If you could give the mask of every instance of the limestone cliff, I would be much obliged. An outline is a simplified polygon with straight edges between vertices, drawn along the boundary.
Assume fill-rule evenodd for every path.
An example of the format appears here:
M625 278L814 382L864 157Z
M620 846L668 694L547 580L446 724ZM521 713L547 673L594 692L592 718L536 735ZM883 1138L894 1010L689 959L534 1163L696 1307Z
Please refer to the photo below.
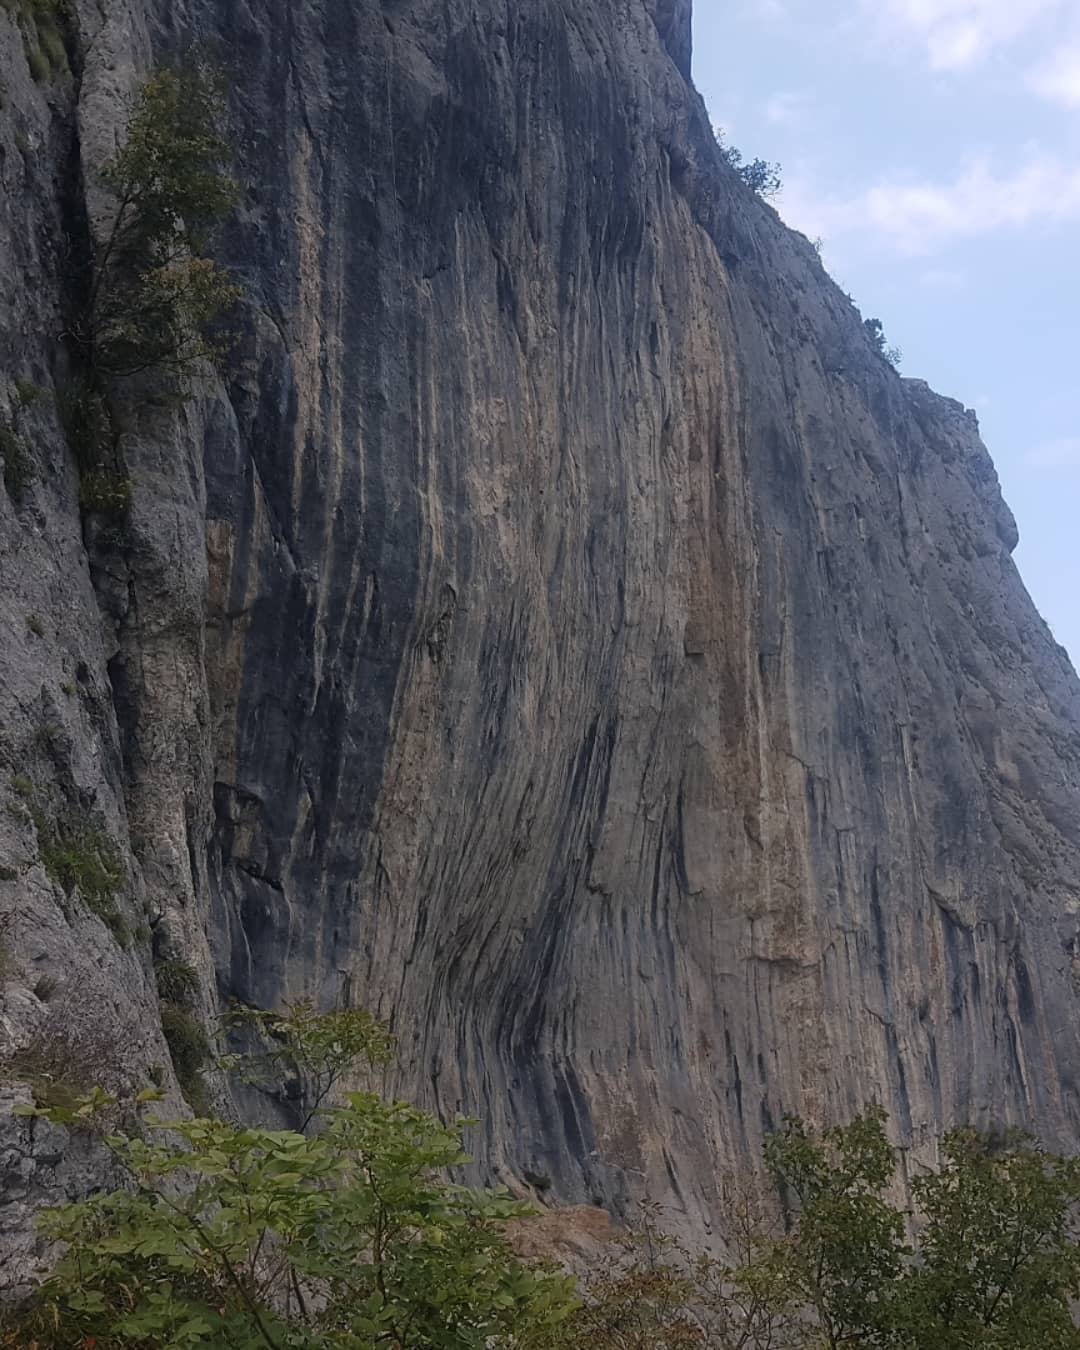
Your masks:
M972 414L889 368L815 255L724 163L689 78L689 0L110 0L81 0L68 63L34 81L16 7L0 7L0 414L31 457L34 482L0 496L0 748L9 810L0 815L6 1053L56 1039L121 1078L164 1064L152 956L181 955L201 971L203 1017L225 1000L352 999L391 1019L402 1043L392 1086L443 1112L480 1116L476 1152L485 1178L550 1180L549 1199L619 1206L645 1190L706 1229L725 1169L747 1164L782 1111L841 1118L877 1098L917 1148L952 1121L1027 1125L1068 1146L1080 1125L1080 684L1030 602L1010 557L1017 535ZM232 76L229 135L245 194L219 250L246 289L240 340L226 380L207 378L181 411L130 401L124 450L135 493L122 541L79 517L77 475L59 423L72 239L95 226L97 178L151 63L193 42L214 51ZM8 1118L0 1128L8 1280L25 1268L32 1205L87 1184L87 1157ZM116 931L45 871L35 811L118 841L125 879Z

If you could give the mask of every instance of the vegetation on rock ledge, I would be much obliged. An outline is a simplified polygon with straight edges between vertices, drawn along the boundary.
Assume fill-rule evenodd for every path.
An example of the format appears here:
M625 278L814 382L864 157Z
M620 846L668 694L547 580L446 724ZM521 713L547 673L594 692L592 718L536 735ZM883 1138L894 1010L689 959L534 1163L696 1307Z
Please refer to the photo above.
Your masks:
M914 1181L915 1221L888 1198L897 1164L881 1112L872 1111L844 1127L817 1133L789 1118L765 1148L775 1203L759 1204L748 1189L729 1212L730 1259L692 1253L663 1231L660 1211L645 1206L643 1224L577 1284L545 1264L528 1265L513 1254L505 1225L529 1212L502 1192L468 1190L447 1178L463 1161L460 1121L449 1127L406 1104L355 1091L309 1115L304 1130L270 1130L209 1119L163 1122L145 1118L145 1108L162 1094L150 1088L138 1097L139 1124L104 1141L128 1176L124 1188L44 1213L41 1229L65 1253L33 1298L0 1322L0 1345L142 1350L692 1350L836 1350L840 1347L926 1350L1078 1350L1080 1340L1070 1308L1080 1289L1079 1164L1044 1153L1024 1137L989 1142L966 1130L945 1137L941 1166ZM345 1010L323 1016L304 1003L279 1015L240 1013L240 1025L265 1031L311 1094L388 1050L391 1038L369 1015ZM80 1099L60 1096L20 1113L85 1129L116 1101L97 1090Z
M213 334L214 324L240 295L227 272L205 255L214 228L236 203L237 186L222 167L227 147L219 131L225 111L220 80L205 64L193 63L156 72L142 88L131 116L124 145L104 167L100 176L109 198L107 219L100 238L90 246L82 276L77 278L75 312L66 335L79 371L61 402L65 428L82 477L81 501L84 511L121 521L128 515L132 485L120 456L115 394L117 381L138 376L163 378L182 390L189 375L222 355L226 344Z

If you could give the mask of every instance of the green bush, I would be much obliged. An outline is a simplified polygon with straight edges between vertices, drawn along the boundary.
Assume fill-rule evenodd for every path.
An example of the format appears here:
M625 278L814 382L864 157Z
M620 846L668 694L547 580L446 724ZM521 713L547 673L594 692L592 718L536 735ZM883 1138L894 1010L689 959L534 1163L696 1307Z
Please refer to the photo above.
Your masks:
M19 773L12 780L12 789L24 801L37 835L39 857L46 874L62 888L67 898L77 892L90 912L101 918L121 946L130 944L130 930L119 909L117 900L127 878L118 847L109 836L77 813L68 813L63 819L54 819L54 813L46 809L28 776Z
M129 121L125 144L101 170L101 182L112 198L111 225L105 238L96 240L82 288L85 298L67 331L79 375L61 399L61 417L81 474L80 498L83 509L122 522L129 510L132 486L119 454L113 381L142 374L165 376L180 390L189 374L224 353L227 344L211 330L240 293L226 272L204 255L213 228L236 203L236 184L221 168L226 146L220 132L224 111L221 81L203 64L193 61L174 70L160 70L143 85ZM126 531L115 528L98 536L100 546L122 552L131 543Z
M80 505L85 512L121 520L125 518L130 508L133 489L133 484L130 478L114 471L100 468L87 471L82 475L80 483Z
M212 1056L212 1047L204 1029L185 1008L164 1002L161 1008L162 1029L180 1088L190 1105L197 1111L205 1112L207 1108L206 1088L203 1073Z
M19 501L35 478L32 461L23 441L11 425L0 419L0 457L4 486L12 500Z
M0 911L0 983L4 980L12 970L14 963L16 924L16 916L14 911L10 910ZM14 877L0 878L10 880Z
M60 415L67 440L82 474L92 470L110 459L115 451L116 435L111 412L103 392L87 378L79 378L62 391L60 402Z
M155 963L154 969L159 996L162 1001L184 1009L194 1006L199 990L199 983L197 973L191 965L179 960L166 960Z
M55 76L66 74L68 70L68 61L62 33L53 20L45 19L37 23L37 36L40 49L46 59L51 73Z
M24 49L32 77L38 82L44 82L52 76L68 73L69 66L62 28L74 20L73 0L0 0L2 4L17 20L22 33Z
M908 1239L908 1213L889 1200L897 1162L880 1110L820 1133L789 1117L764 1150L778 1205L760 1204L750 1186L731 1202L727 1216L728 1258L695 1253L663 1231L659 1208L645 1205L642 1225L591 1264L580 1289L543 1266L526 1266L507 1247L505 1224L528 1214L503 1193L467 1190L447 1178L468 1159L461 1149L461 1123L448 1127L412 1107L367 1093L348 1093L338 1105L321 1107L310 1131L269 1130L212 1120L127 1122L104 1139L126 1177L117 1188L42 1214L42 1235L64 1252L53 1273L25 1304L0 1315L0 1346L59 1350L91 1343L102 1350L660 1350L1077 1350L1080 1340L1072 1309L1080 1283L1080 1160L1050 1156L1023 1136L989 1141L965 1130L945 1136L941 1164L914 1180L915 1238ZM384 1054L374 1018L352 1018L352 1009L319 1015L306 1003L259 1026L281 1043L306 1075L323 1066L336 1081L367 1057L365 1044ZM97 1088L79 1095L62 1077L84 1082L88 1057L61 1043L45 1042L15 1068L36 1082L34 1105L16 1113L85 1129L119 1103ZM181 1082L198 1087L211 1050L205 1033L183 1010L166 1005L161 1019ZM160 1089L147 1089L136 1102L161 1100Z
M45 83L50 77L50 66L46 57L38 46L27 46L26 55L28 66L32 79L37 83Z
M40 1349L92 1343L104 1347L300 1350L520 1350L543 1344L572 1306L572 1283L561 1275L529 1268L511 1254L502 1227L527 1211L500 1193L465 1190L444 1180L445 1172L464 1162L459 1128L446 1128L413 1107L352 1093L344 1106L328 1113L319 1137L199 1120L146 1125L147 1139L114 1136L109 1143L129 1176L129 1187L46 1213L42 1227L46 1239L64 1244L65 1255L31 1304L15 1313L13 1334L36 1337Z
M76 889L93 911L99 913L112 903L125 878L119 853L111 839L100 830L85 829L69 835L47 835L41 846L41 858L47 873L70 894Z
M16 378L13 383L17 400L23 408L30 408L45 397L45 390L31 380Z
M123 1077L115 1044L92 1019L83 1015L71 1016L69 1008L66 1015L61 1011L37 1030L27 1044L0 1059L0 1080L26 1082L38 1107L67 1113L78 1110L83 1096L94 1091L94 1084L117 1085ZM46 1003L56 990L56 979L44 974L37 982L34 992Z

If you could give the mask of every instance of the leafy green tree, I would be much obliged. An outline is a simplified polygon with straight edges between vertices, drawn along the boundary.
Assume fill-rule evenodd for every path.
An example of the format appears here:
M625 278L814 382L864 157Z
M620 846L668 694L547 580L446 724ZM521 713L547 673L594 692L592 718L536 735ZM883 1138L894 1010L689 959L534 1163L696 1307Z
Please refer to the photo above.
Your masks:
M895 1172L894 1154L884 1131L884 1112L873 1110L844 1127L833 1128L816 1137L799 1119L787 1118L781 1129L766 1142L765 1160L795 1220L780 1257L791 1293L810 1311L830 1350L863 1336L862 1344L881 1344L892 1317L891 1296L908 1251L904 1242L904 1217L884 1198Z
M145 1121L105 1140L127 1177L126 1187L44 1213L41 1229L64 1253L33 1299L0 1324L0 1345L54 1350L77 1346L109 1350L528 1350L551 1344L558 1326L574 1309L573 1281L544 1267L529 1268L512 1254L504 1226L530 1213L503 1192L472 1190L449 1182L447 1172L469 1161L460 1144L464 1120L449 1128L411 1106L353 1092L340 1106L322 1109L318 1134L239 1127L219 1120ZM297 1057L322 1068L319 1092L360 1056L387 1052L387 1034L374 1019L339 1013L320 1015L303 1005L278 1020ZM73 1128L88 1128L115 1100L97 1091L70 1104L21 1110ZM162 1095L149 1089L138 1098L142 1108Z
M887 1350L1080 1350L1073 1310L1080 1295L1080 1231L1077 1226L1080 1162L1048 1155L1024 1138L997 1147L968 1130L945 1137L942 1166L913 1183L916 1212L910 1215L886 1199L896 1170L881 1111L872 1111L845 1126L815 1133L793 1117L767 1142L766 1157L787 1222L779 1235L757 1210L741 1206L728 1216L734 1241L728 1262L693 1254L658 1228L660 1216L652 1211L615 1257L602 1261L582 1285L582 1307L559 1328L558 1350L834 1350L838 1347ZM911 1245L904 1238L911 1218L916 1236Z
M72 331L94 380L156 370L183 375L219 351L207 334L208 325L237 298L237 289L219 266L203 255L214 227L233 207L237 198L236 183L222 170L226 147L220 133L224 113L221 83L207 67L195 62L158 72L143 85L122 147L102 171L102 180L111 195L109 227L94 253L86 301Z
M916 1180L912 1189L922 1218L917 1260L899 1284L897 1344L916 1350L1061 1350L1080 1346L1072 1308L1080 1294L1080 1238L1076 1208L1080 1195L1080 1161L1049 1156L1023 1136L996 1147L970 1130L945 1137L943 1167Z
M385 1025L366 1010L338 1008L326 1013L317 1012L310 1000L292 1002L280 1013L236 1005L224 1019L232 1029L252 1031L262 1038L265 1047L262 1051L226 1057L222 1065L240 1072L249 1082L264 1083L268 1078L291 1072L298 1078L302 1116L299 1130L306 1131L347 1074L360 1063L378 1066L391 1062L395 1041Z

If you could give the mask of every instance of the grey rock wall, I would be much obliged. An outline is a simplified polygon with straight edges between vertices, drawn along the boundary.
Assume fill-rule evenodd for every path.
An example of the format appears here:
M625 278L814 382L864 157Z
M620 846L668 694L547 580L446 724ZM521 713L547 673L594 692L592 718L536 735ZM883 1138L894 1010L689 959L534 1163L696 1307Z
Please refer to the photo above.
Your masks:
M814 251L727 170L689 83L689 5L683 0L361 0L136 1L111 7L77 77L36 86L2 8L1 396L27 425L39 478L21 506L0 495L3 762L107 826L126 856L132 925L143 915L154 936L122 950L100 920L63 900L39 865L26 812L0 822L0 847L16 860L0 892L19 934L4 986L3 1029L21 1044L60 1017L31 991L43 965L103 1021L131 1077L166 1057L156 1026L151 949L182 954L202 971L207 1018L220 1000L352 999L390 1018L402 1042L390 1086L441 1112L477 1114L477 1171L487 1179L550 1178L549 1199L620 1206L647 1191L701 1233L716 1219L724 1176L755 1159L764 1133L787 1110L824 1121L879 1099L917 1150L949 1123L1026 1124L1063 1147L1076 1141L1080 849L1080 685L1028 598L1011 558L1017 535L971 413L897 374L868 347L857 312L824 274ZM49 390L64 376L56 338L64 294L64 230L99 213L94 176L122 129L125 102L153 59L193 40L212 47L233 76L229 127L245 198L220 247L248 296L231 371L174 416L131 401L132 543L118 558L79 525L75 473L50 399L20 412L12 382L24 367ZM14 1123L21 1215L82 1173L25 1163L33 1148Z

